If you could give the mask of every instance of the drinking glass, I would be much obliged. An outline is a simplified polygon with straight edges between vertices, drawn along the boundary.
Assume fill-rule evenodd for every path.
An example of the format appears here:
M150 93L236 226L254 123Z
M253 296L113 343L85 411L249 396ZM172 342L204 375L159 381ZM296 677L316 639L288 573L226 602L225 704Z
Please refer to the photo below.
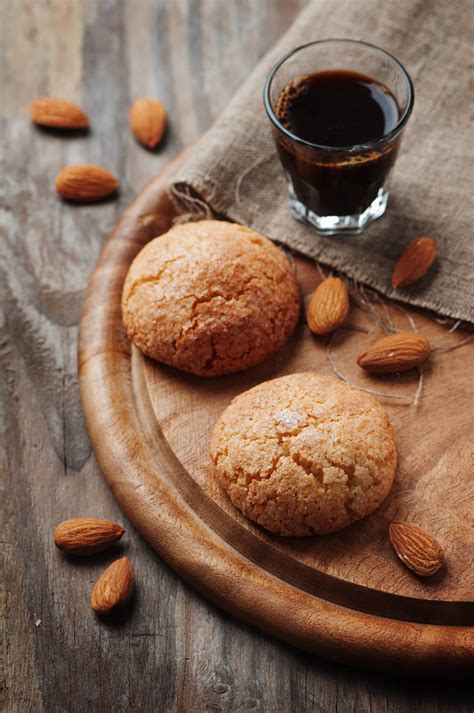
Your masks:
M390 174L396 159L402 136L413 107L414 99L413 84L407 72L398 60L386 51L368 43L345 39L332 39L313 42L294 49L277 62L268 75L264 90L265 107L272 124L272 130L280 160L286 175L291 208L296 218L312 225L318 232L328 235L347 232L360 233L369 223L383 215L388 203ZM397 103L399 116L396 126L383 135L361 144L342 147L314 144L293 133L280 122L276 110L277 101L283 89L297 79L316 73L328 71L347 71L365 75L387 88Z

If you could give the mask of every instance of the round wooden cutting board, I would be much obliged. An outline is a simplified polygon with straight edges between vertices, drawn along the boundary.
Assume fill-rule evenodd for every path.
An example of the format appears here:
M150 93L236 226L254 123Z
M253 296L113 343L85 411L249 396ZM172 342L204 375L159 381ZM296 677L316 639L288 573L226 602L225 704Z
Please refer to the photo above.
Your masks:
M120 293L130 262L146 242L169 228L177 214L165 190L176 164L172 165L149 183L122 218L104 248L90 284L80 326L79 368L81 393L87 426L100 466L124 512L150 544L187 582L232 614L299 648L345 662L415 676L464 677L474 665L474 596L472 438L473 386L472 371L474 343L446 351L466 335L448 330L423 313L373 303L368 309L400 328L411 329L409 319L438 346L425 370L420 404L409 406L418 386L417 373L376 378L363 375L354 358L383 332L365 308L352 308L348 327L339 331L328 356L327 341L313 338L302 320L289 343L263 364L241 374L206 380L184 374L146 358L129 344L121 325ZM218 416L235 395L264 380L292 372L314 369L332 375L334 368L355 383L393 397L378 396L389 412L397 434L399 466L393 491L377 512L347 529L325 537L285 538L270 535L248 521L232 506L214 479L208 452L210 432ZM395 556L388 539L388 524L393 519L410 521L430 531L444 545L447 567L429 580L422 580L405 568ZM313 263L296 257L297 276L305 298L322 277Z

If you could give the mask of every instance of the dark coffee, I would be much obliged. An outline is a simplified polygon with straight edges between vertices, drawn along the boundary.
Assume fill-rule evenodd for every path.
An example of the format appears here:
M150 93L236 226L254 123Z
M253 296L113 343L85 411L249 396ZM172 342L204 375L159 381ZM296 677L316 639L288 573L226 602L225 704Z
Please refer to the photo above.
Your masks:
M400 117L400 111L395 98L387 87L368 76L350 71L335 70L311 74L295 79L281 91L275 107L275 112L281 124L297 138L318 146L314 148L293 140L280 133L276 133L278 150L284 167L291 179L296 197L301 203L318 215L349 215L359 213L366 209L375 198L396 158L398 138L384 145L383 149L365 148L347 152L349 148L370 143L388 134L396 127Z

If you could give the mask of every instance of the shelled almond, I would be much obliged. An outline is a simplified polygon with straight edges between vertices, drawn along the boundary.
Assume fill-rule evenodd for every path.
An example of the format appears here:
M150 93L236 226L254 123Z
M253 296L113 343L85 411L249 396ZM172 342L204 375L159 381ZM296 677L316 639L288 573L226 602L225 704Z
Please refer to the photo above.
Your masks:
M151 149L156 147L163 137L166 127L166 113L163 104L158 100L154 98L143 98L137 100L131 105L129 113L129 121L131 129L136 139L142 144Z
M431 348L429 341L423 336L414 332L400 332L381 339L376 342L361 354L357 360L358 366L371 373L393 373L405 371L417 366L424 362L430 354Z
M339 277L329 277L319 284L309 302L307 310L307 320L310 330L314 333L321 336L329 334L342 325L347 318L349 311L349 295L347 286Z
M99 200L112 194L118 189L118 181L109 171L99 166L91 164L83 164L81 165L73 165L63 168L56 177L56 191L64 199L75 202L91 202Z
M111 521L99 519L85 518L76 518L61 522L56 528L54 535L54 542L58 548L68 553L80 556L89 556L103 551L115 543L119 541L125 532L124 528Z
M431 238L427 236L419 236L410 242L400 256L396 264L393 272L391 281L394 288L408 287L424 276L435 260L437 255L437 250L435 241Z
M404 564L418 575L426 577L432 575L438 571L444 563L444 556L442 548L438 541L430 534L421 528L410 523L404 522L392 522L389 527L389 534L391 542L397 554Z
M130 598L134 587L134 570L132 564L126 556L113 562L103 573L97 581L94 587L91 598L91 606L97 613L104 614L110 613L113 609L122 607L126 605Z
M65 129L83 129L89 126L89 120L87 114L78 106L70 102L47 97L43 97L32 101L30 105L30 115L34 123L45 127Z

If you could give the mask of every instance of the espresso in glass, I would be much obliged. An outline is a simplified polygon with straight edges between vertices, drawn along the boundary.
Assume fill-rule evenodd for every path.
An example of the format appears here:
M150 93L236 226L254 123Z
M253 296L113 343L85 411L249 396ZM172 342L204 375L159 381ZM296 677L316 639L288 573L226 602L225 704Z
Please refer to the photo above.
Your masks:
M315 73L294 80L283 89L279 96L276 108L276 114L281 123L292 133L313 144L325 145L341 149L378 139L394 129L400 117L400 111L395 98L387 88L370 77L354 72L340 70ZM378 152L351 162L341 162L327 163L301 160L280 141L277 145L283 166L291 176L295 194L309 209L322 216L355 214L366 208L375 198L395 160L399 142L395 142L383 152Z
M413 91L409 77L397 61L382 50L366 44L348 40L335 40L312 43L292 52L273 69L267 81L265 96L266 107L272 121L277 150L288 180L291 207L296 217L309 222L321 232L330 234L344 231L359 232L370 222L384 213L388 198L388 180L398 152L403 128L413 105ZM334 68L329 65L340 61L342 66ZM309 69L313 64L317 71L300 71Z

